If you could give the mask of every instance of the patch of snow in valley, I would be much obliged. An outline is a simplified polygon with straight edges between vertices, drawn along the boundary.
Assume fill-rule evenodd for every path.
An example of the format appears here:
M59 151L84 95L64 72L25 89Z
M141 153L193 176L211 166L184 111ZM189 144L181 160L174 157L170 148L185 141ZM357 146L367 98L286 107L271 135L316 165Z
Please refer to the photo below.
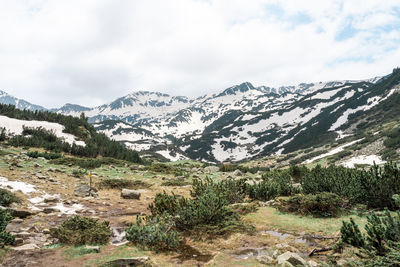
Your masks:
M0 126L6 128L7 132L13 135L18 135L22 134L23 130L23 126L33 128L37 128L41 127L49 131L52 131L59 138L70 144L76 143L74 144L81 146L85 146L85 143L82 141L77 141L75 136L71 134L65 133L63 131L65 127L61 124L44 121L39 121L31 120L33 121L21 120L15 119L0 115Z
M167 150L162 150L155 152L161 155L167 159L171 161L175 161L187 159L188 158L183 155L178 153L175 153L175 156L171 155L171 151Z
M355 167L355 164L362 164L373 165L374 163L377 164L377 165L386 163L380 156L374 155L363 155L359 156L353 157L341 163L344 167L353 168Z
M329 99L343 89L345 88L341 88L337 89L323 92L320 92L312 96L311 99L323 99L327 100Z
M9 189L13 192L16 191L20 191L25 194L36 192L35 186L30 184L25 183L20 181L10 181L6 178L4 177L0 177L0 187L7 189Z
M331 151L328 152L315 157L307 160L303 163L306 164L308 164L313 162L316 160L322 159L322 158L330 156L338 153L343 151L344 149L345 148L363 140L364 139L360 139L353 141L341 146L331 150Z

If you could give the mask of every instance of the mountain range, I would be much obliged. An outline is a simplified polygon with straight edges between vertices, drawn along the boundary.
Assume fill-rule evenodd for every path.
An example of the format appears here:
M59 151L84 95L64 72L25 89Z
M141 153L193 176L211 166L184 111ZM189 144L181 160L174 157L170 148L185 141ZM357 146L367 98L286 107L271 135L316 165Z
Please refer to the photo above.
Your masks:
M50 111L66 115L79 116L83 112L97 130L137 151L141 151L142 155L150 154L171 160L188 158L210 162L231 162L257 158L270 155L281 155L333 141L355 134L353 128L349 126L349 121L359 117L398 94L400 85L400 70L395 68L391 74L366 80L354 81L349 80L300 84L296 86L290 86L275 88L264 86L255 87L248 82L233 86L218 93L206 95L196 98L170 95L156 92L142 91L134 92L103 105L91 108L72 104L68 104ZM21 109L38 110L45 110L45 108L13 97L0 90L0 103L12 104Z

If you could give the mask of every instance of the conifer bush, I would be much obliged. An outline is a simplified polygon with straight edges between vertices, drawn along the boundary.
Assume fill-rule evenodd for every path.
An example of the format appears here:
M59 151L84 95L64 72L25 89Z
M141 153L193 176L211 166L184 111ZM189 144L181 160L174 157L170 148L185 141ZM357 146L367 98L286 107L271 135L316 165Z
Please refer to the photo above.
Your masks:
M0 209L0 247L5 247L3 246L13 244L15 237L8 232L6 232L6 228L8 224L13 218L11 215L9 210L5 209Z
M7 207L9 207L12 203L16 202L20 202L20 200L15 194L10 191L6 189L1 189L0 187L0 206Z
M51 230L51 235L56 238L62 243L67 244L77 245L92 244L106 244L111 236L111 232L108 221L99 222L97 219L86 217L76 216L72 216L67 219L57 228Z
M301 214L302 215L311 215L317 217L335 217L339 215L343 209L345 203L342 198L333 193L323 192L322 193L303 195L297 195L289 197L287 200L282 200L278 208L281 211Z
M160 251L173 250L177 249L179 245L180 237L179 233L175 229L174 222L169 214L165 213L162 215L157 215L153 217L147 217L145 220L145 224L141 217L137 216L136 224L130 225L128 229L126 229L126 239L131 242L153 250Z

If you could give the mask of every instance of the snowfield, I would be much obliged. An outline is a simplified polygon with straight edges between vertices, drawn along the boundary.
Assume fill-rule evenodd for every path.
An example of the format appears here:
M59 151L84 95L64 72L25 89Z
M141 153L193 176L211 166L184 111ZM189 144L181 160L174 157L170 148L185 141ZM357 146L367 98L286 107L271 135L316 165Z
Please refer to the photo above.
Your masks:
M371 165L376 164L378 165L386 163L380 156L374 155L363 155L361 156L353 157L349 159L342 163L340 164L344 166L344 167L353 168L354 168L356 164L362 164Z
M52 131L59 138L72 145L74 143L80 146L85 146L85 143L82 141L78 141L74 135L63 132L64 126L60 124L44 121L38 121L32 120L34 121L21 120L15 119L0 115L0 127L6 128L7 134L12 135L18 135L22 134L24 126L31 128L37 128L41 127L49 131Z

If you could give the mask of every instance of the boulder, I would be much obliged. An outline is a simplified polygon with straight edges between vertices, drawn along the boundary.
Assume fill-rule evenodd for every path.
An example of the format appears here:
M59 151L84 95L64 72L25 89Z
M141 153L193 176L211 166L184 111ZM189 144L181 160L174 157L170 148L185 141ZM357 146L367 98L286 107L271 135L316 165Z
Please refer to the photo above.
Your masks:
M34 213L28 210L18 209L11 209L12 216L15 217L21 218L23 219L34 214Z
M278 263L280 265L284 265L287 263L291 264L293 266L307 266L307 262L300 256L296 253L290 252L288 251L282 254L277 257Z
M39 249L39 247L35 244L26 244L24 245L12 248L12 250L19 251L31 250L35 249Z
M93 188L95 187L90 187L89 185L85 184L84 185L80 185L75 188L74 193L75 196L83 197L92 196L94 197L97 196L97 189Z
M126 189L122 189L121 193L121 197L123 198L130 199L140 199L141 193L139 191L135 190Z
M98 246L94 246L86 245L85 248L86 250L91 252L100 253L100 247Z
M54 203L59 201L59 198L58 197L53 195L54 196L49 196L51 195L47 196L44 198L44 202L47 203Z
M150 259L149 257L133 257L129 258L121 258L110 261L105 264L108 266L116 266L120 267L137 266L142 266L146 264Z
M204 172L207 173L214 173L219 171L219 167L215 166L208 166L204 168Z
M275 260L271 257L267 255L259 255L261 256L257 256L256 259L259 262L268 266L268 265L272 265L272 264Z
M237 177L237 176L241 176L244 174L238 169L236 169L233 173L233 175Z

